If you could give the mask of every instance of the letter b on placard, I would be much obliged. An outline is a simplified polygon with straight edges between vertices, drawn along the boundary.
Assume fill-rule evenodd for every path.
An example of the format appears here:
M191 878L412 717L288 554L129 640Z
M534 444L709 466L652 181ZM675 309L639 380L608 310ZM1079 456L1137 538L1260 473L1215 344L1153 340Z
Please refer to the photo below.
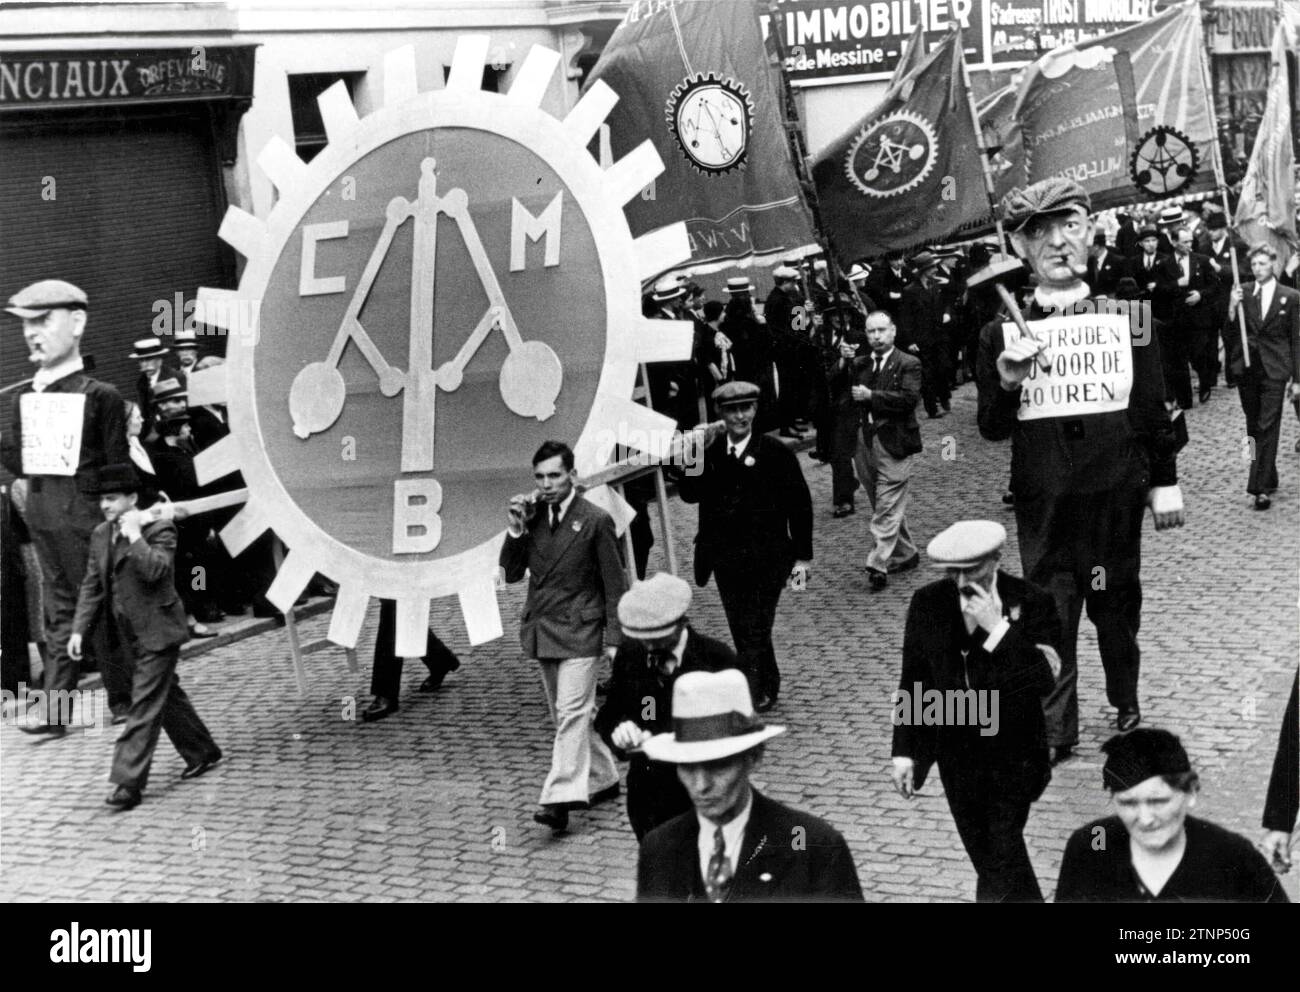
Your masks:
M400 479L394 481L393 526L393 554L423 553L431 551L440 543L441 529L440 511L442 500L442 490L437 480L430 478Z

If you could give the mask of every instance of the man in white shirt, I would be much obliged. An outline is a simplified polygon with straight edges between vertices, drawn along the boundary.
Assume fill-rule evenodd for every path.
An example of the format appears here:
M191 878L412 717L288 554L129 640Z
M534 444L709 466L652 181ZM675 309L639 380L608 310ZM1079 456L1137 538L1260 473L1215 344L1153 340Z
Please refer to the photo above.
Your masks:
M676 765L679 780L690 796L693 808L651 831L642 841L638 863L637 900L646 902L863 901L853 857L842 835L822 819L768 799L751 786L751 776L762 762L765 742L784 732L785 727L764 725L754 709L744 675L736 669L715 672L687 672L673 686L673 731L652 736L641 745L647 758Z

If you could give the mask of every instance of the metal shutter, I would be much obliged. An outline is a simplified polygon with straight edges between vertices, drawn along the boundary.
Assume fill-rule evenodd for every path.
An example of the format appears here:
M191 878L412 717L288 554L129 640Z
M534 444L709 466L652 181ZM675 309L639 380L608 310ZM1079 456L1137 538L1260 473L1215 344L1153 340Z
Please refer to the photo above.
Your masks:
M0 300L39 278L62 278L87 291L91 306L81 352L95 356L95 377L114 383L126 398L135 398L136 363L127 358L133 340L152 335L156 300L174 301L177 291L190 301L200 285L230 286L230 255L216 234L225 205L212 134L206 116L158 116L105 119L72 118L61 121L48 114L41 123L21 125L11 117L0 130ZM31 376L33 371L16 317L0 314L0 386ZM224 354L223 338L201 335L200 353ZM53 201L42 198L47 176L55 181Z

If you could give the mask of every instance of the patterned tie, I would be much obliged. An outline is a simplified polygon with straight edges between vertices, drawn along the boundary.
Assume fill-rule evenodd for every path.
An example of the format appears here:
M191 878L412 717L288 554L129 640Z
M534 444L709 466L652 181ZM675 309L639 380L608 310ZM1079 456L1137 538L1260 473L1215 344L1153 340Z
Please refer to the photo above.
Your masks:
M725 841L722 829L719 825L715 830L713 851L709 862L708 875L706 886L708 897L711 902L721 902L725 900L729 892L733 877L730 860L726 856Z

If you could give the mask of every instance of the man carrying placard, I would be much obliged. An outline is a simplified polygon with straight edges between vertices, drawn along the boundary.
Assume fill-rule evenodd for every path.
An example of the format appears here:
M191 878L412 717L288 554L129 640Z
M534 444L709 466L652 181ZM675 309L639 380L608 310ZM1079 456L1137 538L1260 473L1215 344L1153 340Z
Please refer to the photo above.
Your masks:
M1062 668L1054 690L1044 701L1048 740L1055 762L1067 757L1078 740L1076 640L1083 606L1096 628L1109 701L1118 709L1117 728L1125 732L1140 724L1138 685L1140 654L1137 639L1141 613L1140 548L1144 508L1151 506L1157 530L1184 524L1182 493L1177 484L1176 453L1184 442L1166 406L1160 354L1148 303L1096 299L1083 279L1093 232L1088 194L1074 181L1054 177L1008 194L1001 207L1016 250L1039 280L1025 315L1035 336L1025 338L1014 324L991 323L982 330L978 367L980 432L988 440L1012 439L1011 481L1025 578L1053 594L1062 621Z

